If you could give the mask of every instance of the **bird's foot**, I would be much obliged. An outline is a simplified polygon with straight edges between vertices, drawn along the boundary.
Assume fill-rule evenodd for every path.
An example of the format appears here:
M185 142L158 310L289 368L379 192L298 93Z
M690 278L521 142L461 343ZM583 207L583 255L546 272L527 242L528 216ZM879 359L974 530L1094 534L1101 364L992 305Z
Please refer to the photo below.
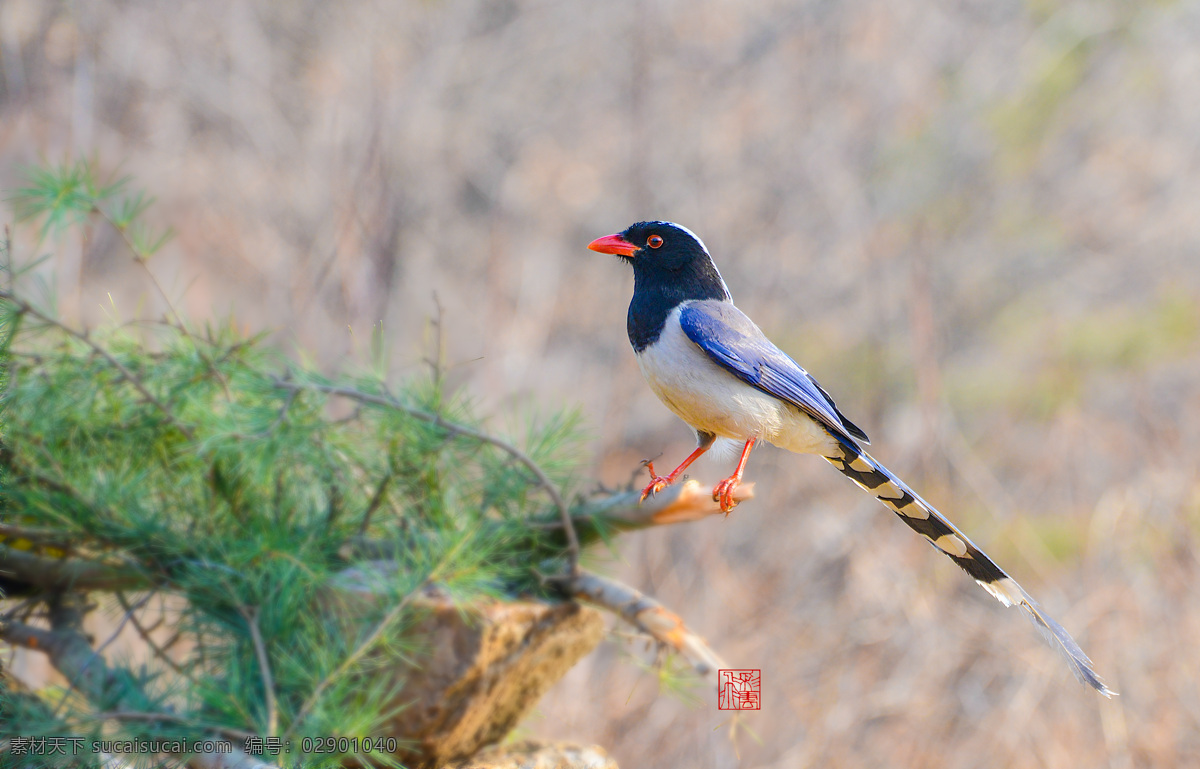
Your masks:
M713 500L719 503L721 512L725 513L726 517L737 506L738 502L733 496L736 489L740 486L741 480L740 474L736 474L720 482L714 487L712 495Z
M645 501L646 498L663 490L673 482L674 478L667 476L659 476L655 474L652 461L645 464L651 475L651 481L643 490L641 496L641 501Z

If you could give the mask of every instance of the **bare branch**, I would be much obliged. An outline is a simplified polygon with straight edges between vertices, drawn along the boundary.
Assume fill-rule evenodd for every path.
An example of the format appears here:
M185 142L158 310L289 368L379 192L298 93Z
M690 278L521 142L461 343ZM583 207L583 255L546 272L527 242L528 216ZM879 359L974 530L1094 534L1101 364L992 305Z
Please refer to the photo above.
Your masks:
M176 308L155 274L150 270L148 262L153 253L148 253L138 246L129 231L130 224L118 222L113 216L94 201L91 210L109 224L119 235L133 256L135 262L141 266L159 294L163 299L170 313L174 316L179 328L183 330L183 320Z
M700 675L715 679L717 670L729 667L703 638L688 628L681 618L654 599L623 583L585 571L566 583L572 595L594 603L619 615L627 621L680 653Z
M718 502L713 501L709 486L693 479L669 487L641 502L639 491L622 492L588 502L573 516L577 527L582 527L593 519L621 531L696 521L722 513ZM734 499L739 503L754 497L754 483L745 483L735 490ZM555 520L554 526L561 525Z

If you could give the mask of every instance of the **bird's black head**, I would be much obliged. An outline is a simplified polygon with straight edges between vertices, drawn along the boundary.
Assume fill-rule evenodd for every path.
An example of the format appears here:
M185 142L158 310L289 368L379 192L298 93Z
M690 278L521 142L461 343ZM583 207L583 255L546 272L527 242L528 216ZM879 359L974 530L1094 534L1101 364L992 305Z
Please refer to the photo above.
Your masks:
M588 245L589 249L622 257L633 266L635 277L634 295L629 308L628 328L631 344L639 352L658 338L667 316L683 301L709 299L732 301L728 289L704 245L696 235L682 225L661 221L644 221L632 225L620 233L599 238Z

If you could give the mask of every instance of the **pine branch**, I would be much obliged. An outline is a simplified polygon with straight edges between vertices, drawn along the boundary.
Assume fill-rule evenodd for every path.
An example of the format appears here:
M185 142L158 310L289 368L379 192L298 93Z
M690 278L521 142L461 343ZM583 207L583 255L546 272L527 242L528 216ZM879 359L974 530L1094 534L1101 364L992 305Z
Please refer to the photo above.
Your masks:
M294 731L306 718L319 701L325 690L345 674L368 652L409 605L433 579L432 575L428 580L409 592L393 607L386 614L352 652L343 659L336 669L322 679L304 703L283 736L284 743L291 737Z
M276 378L275 386L285 389L306 389L344 397L363 403L382 406L403 412L417 419L437 426L454 435L461 435L493 446L510 455L532 473L558 510L562 527L566 533L569 569L570 575L577 575L579 571L580 544L572 521L570 512L558 489L543 469L525 453L507 441L475 429L444 419L441 415L408 406L390 397L380 396L353 388L312 383L296 383Z
M195 435L190 427L180 422L172 411L146 388L143 382L102 346L93 341L86 333L77 330L40 311L31 304L22 299L10 290L0 289L0 299L10 301L17 307L19 314L32 316L45 323L52 326L81 341L113 366L121 375L123 379L131 384L147 402L163 413L167 420L187 438L192 439Z

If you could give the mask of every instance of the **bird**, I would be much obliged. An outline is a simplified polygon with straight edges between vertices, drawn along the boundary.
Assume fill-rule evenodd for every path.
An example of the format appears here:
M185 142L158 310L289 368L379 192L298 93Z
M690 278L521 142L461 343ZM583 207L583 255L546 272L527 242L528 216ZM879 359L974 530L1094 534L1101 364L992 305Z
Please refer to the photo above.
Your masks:
M901 520L959 566L1004 606L1019 606L1046 640L1064 656L1076 678L1108 698L1116 694L1102 679L1076 641L1030 595L945 516L861 447L870 443L867 434L844 415L827 391L801 366L769 340L762 330L734 304L729 289L702 240L685 226L667 221L640 221L617 233L592 240L588 249L621 258L633 267L634 289L627 316L627 333L643 377L657 397L695 432L696 449L666 476L657 475L651 462L646 463L651 479L642 492L642 501L677 481L691 464L712 447L718 438L736 441L743 447L734 472L715 486L712 493L726 517L738 502L733 495L741 482L751 450L762 441L796 453L818 455L894 512Z

